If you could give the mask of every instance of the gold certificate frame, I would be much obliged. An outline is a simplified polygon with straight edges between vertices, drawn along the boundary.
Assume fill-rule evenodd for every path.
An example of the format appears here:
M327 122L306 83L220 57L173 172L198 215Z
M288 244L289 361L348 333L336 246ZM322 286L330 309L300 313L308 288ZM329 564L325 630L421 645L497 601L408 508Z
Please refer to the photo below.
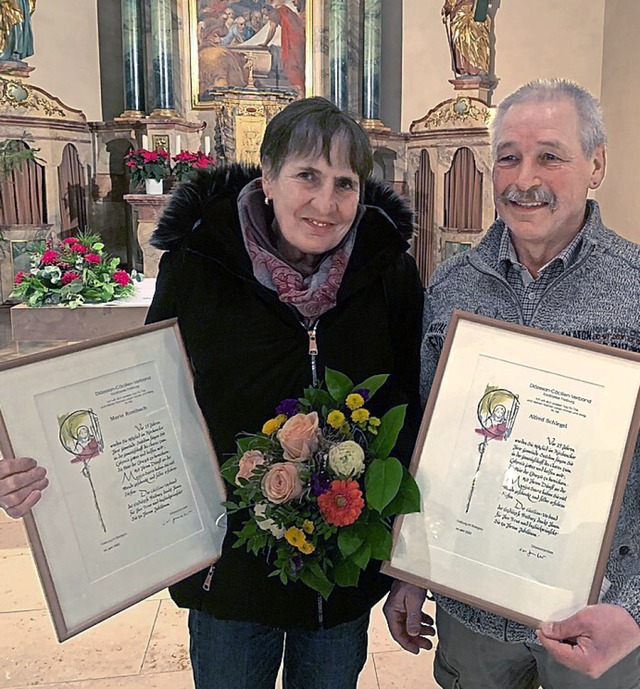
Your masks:
M421 513L406 515L395 522L391 560L382 567L387 574L536 628L542 621L563 619L599 599L607 560L640 425L640 355L457 311L452 316L410 467L422 493Z
M313 95L314 65L313 38L317 0L279 0L267 3L262 0L241 0L229 6L226 2L189 0L189 30L190 36L192 105L196 108L212 108L220 95L239 94L255 95L266 94L281 94L299 98Z
M25 517L25 526L58 639L63 641L175 582L210 565L220 554L225 529L217 525L224 512L225 491L211 441L194 395L190 368L175 321L165 322L0 364L0 450L4 458L31 456L47 469L49 484L38 504Z

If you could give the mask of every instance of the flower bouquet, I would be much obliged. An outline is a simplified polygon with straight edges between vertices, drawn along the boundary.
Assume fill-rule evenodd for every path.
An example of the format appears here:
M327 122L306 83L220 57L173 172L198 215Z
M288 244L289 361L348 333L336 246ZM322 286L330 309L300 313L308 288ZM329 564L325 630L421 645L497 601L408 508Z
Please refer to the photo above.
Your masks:
M75 308L86 302L93 303L101 303L132 295L134 291L133 282L142 280L142 276L134 270L130 273L118 267L121 260L117 257L110 257L104 251L104 246L98 234L82 234L77 237L70 237L55 245L49 240L42 243L40 248L32 253L30 257L31 268L29 272L19 271L14 278L15 287L10 296L19 299L31 307L62 304L71 308Z
M201 151L194 152L188 151L182 151L173 157L174 164L173 173L176 178L179 182L185 181L197 171L210 169L214 167L216 162L214 157Z
M166 151L162 149L151 151L144 149L130 150L125 157L125 165L129 168L134 185L138 186L144 181L150 179L160 181L168 177L171 171L170 166L169 155Z
M255 555L262 554L273 564L272 576L278 576L284 585L298 579L327 598L335 586L355 586L370 560L389 560L391 552L391 522L394 515L420 511L420 498L417 484L398 459L390 456L404 422L406 405L395 406L379 418L371 415L366 404L387 379L388 375L376 375L355 386L346 375L326 368L325 386L306 388L301 398L284 400L276 410L276 416L265 423L261 432L238 437L236 454L223 465L222 474L235 487L233 499L224 504L228 511L248 510L248 515L233 547L244 547Z

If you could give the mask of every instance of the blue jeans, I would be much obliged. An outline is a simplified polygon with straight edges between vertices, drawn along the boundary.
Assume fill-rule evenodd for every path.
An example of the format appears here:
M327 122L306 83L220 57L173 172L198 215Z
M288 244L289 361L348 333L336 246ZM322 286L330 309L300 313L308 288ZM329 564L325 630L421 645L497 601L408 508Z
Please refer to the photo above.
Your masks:
M249 622L220 620L204 612L191 610L189 614L190 652L196 689L274 689L277 675L284 651L283 689L356 689L358 676L366 661L369 613L353 621L329 629L309 630L284 630Z

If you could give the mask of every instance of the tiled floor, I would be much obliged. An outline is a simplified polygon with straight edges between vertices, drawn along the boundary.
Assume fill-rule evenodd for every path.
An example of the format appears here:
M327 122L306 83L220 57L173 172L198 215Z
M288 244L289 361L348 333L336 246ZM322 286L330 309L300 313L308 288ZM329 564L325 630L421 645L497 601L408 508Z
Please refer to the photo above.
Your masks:
M193 689L188 657L185 612L176 608L165 591L144 601L62 644L57 642L31 557L22 523L9 519L0 509L0 689L24 689L36 687L51 689ZM369 656L358 685L359 689L435 689L437 685L432 678L432 654L423 652L419 657L402 651L389 636L381 611L379 605L374 609L370 631ZM14 358L43 345L17 350L11 339L8 309L0 309L0 361Z

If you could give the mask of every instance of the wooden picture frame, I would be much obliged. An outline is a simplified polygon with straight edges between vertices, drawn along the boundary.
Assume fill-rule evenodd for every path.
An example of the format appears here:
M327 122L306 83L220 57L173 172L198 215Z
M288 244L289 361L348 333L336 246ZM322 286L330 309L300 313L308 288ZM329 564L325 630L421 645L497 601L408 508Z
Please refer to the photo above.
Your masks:
M603 346L454 310L429 397L410 469L421 490L422 512L401 517L394 524L392 557L382 568L387 574L536 628L546 619L563 619L599 599L609 552L640 426L640 354Z
M62 641L211 564L220 555L225 528L219 524L224 513L225 490L209 435L194 394L190 368L175 319L18 359L0 364L0 451L3 457L31 456L47 469L49 484L37 505L25 517L26 530L58 639Z
M254 95L259 99L261 94L283 94L299 98L313 95L313 59L314 3L321 0L240 0L227 7L227 3L216 0L189 0L189 27L191 59L191 80L192 104L194 108L212 108L218 96L234 93ZM234 18L229 17L231 11L236 13Z

